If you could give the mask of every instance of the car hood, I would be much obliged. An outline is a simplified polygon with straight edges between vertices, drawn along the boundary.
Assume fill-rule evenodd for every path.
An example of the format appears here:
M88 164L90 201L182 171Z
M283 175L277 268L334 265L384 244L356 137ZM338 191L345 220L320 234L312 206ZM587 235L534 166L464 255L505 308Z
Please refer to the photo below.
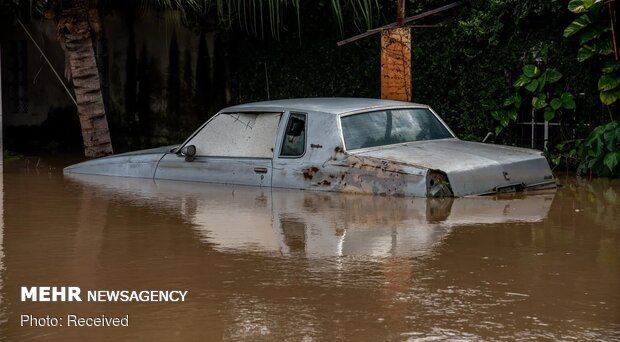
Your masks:
M128 156L136 155L153 154L166 153L170 152L175 148L179 146L177 145L172 145L168 146L162 146L153 148L134 151L108 156L100 159L115 158L113 157Z
M149 178L153 178L156 168L158 162L165 154L170 152L176 146L165 146L161 147L130 152L105 157L86 161L66 167L63 171L66 174L74 173L75 174L85 174L128 177Z
M432 170L439 170L446 173L450 182L454 195L461 196L494 192L512 185L522 185L526 187L540 184L553 182L553 177L547 161L540 151L515 147L464 141L456 139L443 139L439 140L414 142L348 152L354 155L374 158L407 164Z

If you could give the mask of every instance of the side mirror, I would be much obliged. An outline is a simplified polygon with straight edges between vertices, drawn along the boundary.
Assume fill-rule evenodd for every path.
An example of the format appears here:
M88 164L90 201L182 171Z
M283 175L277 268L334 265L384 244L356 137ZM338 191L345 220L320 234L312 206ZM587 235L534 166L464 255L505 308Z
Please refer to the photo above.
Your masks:
M193 145L187 145L189 146L184 146L181 150L181 154L185 156L185 161L190 162L194 160L195 158L196 151L196 147Z

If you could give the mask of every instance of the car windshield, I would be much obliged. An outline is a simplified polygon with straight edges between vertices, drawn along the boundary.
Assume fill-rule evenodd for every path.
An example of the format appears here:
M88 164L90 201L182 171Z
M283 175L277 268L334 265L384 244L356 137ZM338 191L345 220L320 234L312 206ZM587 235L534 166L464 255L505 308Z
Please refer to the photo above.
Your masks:
M453 137L443 124L440 122L430 110L422 108L416 109L401 109L378 111L356 114L342 117L341 122L344 140L347 150L417 141L449 138Z

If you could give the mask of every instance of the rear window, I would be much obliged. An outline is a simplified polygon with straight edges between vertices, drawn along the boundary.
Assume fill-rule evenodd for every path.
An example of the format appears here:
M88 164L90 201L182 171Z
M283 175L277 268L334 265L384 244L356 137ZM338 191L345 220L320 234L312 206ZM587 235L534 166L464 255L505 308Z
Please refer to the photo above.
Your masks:
M405 109L378 111L357 114L342 117L341 121L343 136L347 150L417 141L449 138L453 137L443 124L439 121L431 111L427 109L419 108L421 109Z

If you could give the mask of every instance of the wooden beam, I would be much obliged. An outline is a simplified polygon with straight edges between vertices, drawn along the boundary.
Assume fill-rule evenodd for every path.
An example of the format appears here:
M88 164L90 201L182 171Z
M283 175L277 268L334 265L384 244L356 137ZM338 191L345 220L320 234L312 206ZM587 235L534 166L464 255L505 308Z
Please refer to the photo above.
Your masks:
M403 19L403 24L404 24L427 17L462 5L462 1L458 1L453 3L425 12ZM388 29L398 27L396 22L381 27L379 28L370 30L358 35L345 39L341 41L337 42L337 46L342 46L382 31Z
M405 12L405 1L403 0L397 0L397 21L396 21L398 26L402 26L404 24Z

